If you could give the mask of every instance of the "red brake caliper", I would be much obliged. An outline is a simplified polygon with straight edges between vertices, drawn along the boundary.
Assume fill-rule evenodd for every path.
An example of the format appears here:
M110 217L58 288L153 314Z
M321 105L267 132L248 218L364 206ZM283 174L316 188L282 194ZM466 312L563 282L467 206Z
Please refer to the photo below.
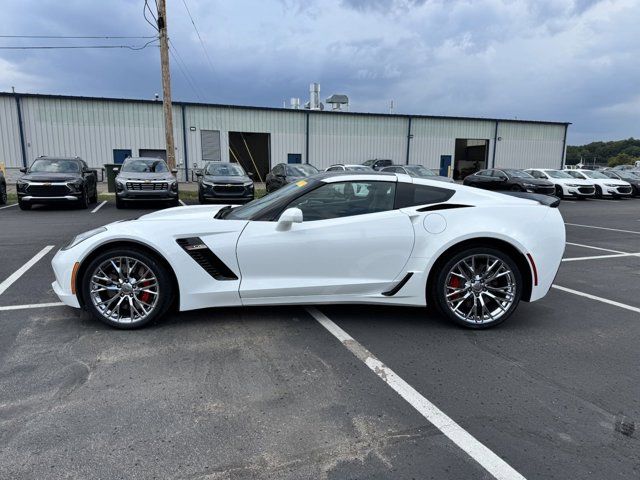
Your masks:
M143 292L139 295L139 299L143 302L148 304L151 296L152 295L148 292ZM141 288L145 288L151 284L151 281L145 281L147 282L143 282L140 286Z
M458 289L462 287L462 283L460 278L456 276L451 276L449 282L449 287L450 287L454 289ZM451 299L453 300L457 298L458 294L454 295L453 295Z

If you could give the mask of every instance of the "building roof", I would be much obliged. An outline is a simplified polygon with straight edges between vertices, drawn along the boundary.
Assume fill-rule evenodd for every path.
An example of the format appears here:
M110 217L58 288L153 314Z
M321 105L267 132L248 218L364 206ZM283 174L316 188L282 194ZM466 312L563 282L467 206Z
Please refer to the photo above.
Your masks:
M289 108L222 104L195 102L172 101L175 106L193 106L212 107L232 109L288 112L294 114L329 115L338 115L342 117L351 115L358 116L435 119L452 120L466 120L540 124L559 125L568 126L571 122L548 121L482 117L454 116L411 114L398 114L344 111L336 112L329 110L291 109ZM160 100L155 100L109 97L98 97L63 95L47 94L0 92L0 97L9 97L32 98L92 101L117 102L128 103L161 104Z

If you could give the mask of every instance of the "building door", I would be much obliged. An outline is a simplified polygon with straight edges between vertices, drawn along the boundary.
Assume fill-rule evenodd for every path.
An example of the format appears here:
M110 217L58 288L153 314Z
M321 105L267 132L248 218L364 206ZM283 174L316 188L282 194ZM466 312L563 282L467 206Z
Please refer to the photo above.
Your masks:
M201 151L203 163L205 163L212 161L221 161L220 132L217 130L201 130Z
M139 149L139 156L141 157L156 158L160 158L166 161L167 157L166 152L166 150L162 149Z
M234 132L230 131L228 134L229 156L231 160L237 162L243 167L245 171L253 173L254 179L263 183L270 168L270 133L242 132Z
M467 176L487 167L488 149L489 139L458 139L455 140L455 150L453 178L457 180L462 180Z
M449 168L451 165L452 160L452 156L450 155L441 155L440 160L440 168L439 175L441 176L448 177L449 175Z
M297 153L289 153L287 156L287 163L292 164L299 164L301 163L302 155Z
M126 158L131 157L132 155L132 150L130 149L114 149L113 152L113 162L116 164L122 164Z

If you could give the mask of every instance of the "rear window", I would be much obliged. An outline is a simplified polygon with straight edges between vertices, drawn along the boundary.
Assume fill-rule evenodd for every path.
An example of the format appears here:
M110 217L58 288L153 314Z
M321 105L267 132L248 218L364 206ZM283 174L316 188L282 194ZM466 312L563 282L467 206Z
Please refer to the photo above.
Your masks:
M403 208L407 207L431 204L446 202L454 195L455 191L449 189L431 186L404 183L400 182L397 189L395 204L395 208Z

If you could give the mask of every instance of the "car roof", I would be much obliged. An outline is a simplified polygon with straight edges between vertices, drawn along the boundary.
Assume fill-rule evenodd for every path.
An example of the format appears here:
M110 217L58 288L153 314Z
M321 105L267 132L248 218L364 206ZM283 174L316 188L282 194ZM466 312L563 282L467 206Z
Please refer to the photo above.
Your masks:
M164 159L156 157L128 157L123 161L138 160L150 160L161 161L165 161Z
M43 156L45 155L37 157L35 160L55 160L76 161L81 161L83 160L79 157L72 157L52 156Z

